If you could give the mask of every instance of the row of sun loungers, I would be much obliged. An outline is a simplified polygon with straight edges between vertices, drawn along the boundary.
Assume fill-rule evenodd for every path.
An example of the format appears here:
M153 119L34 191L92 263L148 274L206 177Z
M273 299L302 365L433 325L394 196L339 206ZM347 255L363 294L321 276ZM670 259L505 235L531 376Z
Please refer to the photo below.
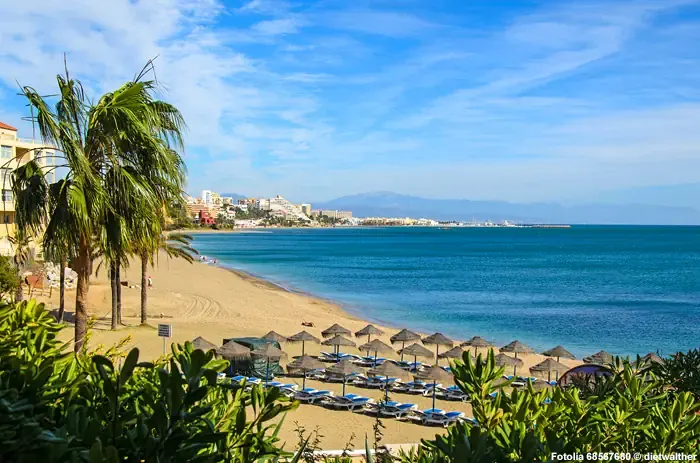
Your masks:
M423 366L423 362L405 362L379 357L366 356L362 357L354 354L321 352L318 358L322 361L331 363L335 363L341 360L349 360L358 365L364 367L372 367L376 365L380 365L385 362L389 361L409 371L417 371Z

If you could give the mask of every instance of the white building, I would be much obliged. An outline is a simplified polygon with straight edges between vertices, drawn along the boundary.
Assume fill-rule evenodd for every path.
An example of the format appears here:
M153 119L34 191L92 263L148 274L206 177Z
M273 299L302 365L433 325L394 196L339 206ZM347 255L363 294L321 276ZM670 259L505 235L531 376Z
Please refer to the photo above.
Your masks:
M269 210L277 215L282 216L282 215L291 220L295 220L310 221L309 217L302 212L301 208L291 203L279 195L274 198L269 199Z
M201 197L203 204L205 204L209 206L213 206L214 205L213 200L213 192L210 190L203 190L201 196Z

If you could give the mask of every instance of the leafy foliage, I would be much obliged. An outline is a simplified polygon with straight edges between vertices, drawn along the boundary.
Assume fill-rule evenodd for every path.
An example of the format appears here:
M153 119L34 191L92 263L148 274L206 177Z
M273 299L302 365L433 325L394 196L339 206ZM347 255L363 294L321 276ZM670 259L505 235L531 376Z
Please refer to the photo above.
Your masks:
M696 400L700 400L700 349L696 349L686 352L688 353L679 352L665 359L664 363L652 365L652 369L656 375L663 379L664 383L672 386L674 390L685 392L689 392L695 395Z
M0 461L33 462L106 462L129 461L161 462L220 461L239 463L255 461L274 461L287 454L278 447L277 433L283 420L276 425L270 424L273 419L298 406L280 394L276 387L265 391L260 385L245 390L241 385L217 383L217 373L225 368L227 362L213 358L213 353L193 349L191 343L173 347L172 356L157 363L139 362L139 349L133 349L124 357L113 349L101 354L74 355L67 352L68 346L59 342L57 336L62 327L34 300L16 305L0 304L0 436ZM114 362L122 362L119 369Z
M525 389L506 394L502 390L508 383L495 384L505 369L496 367L494 354L490 353L485 362L479 357L474 361L468 352L453 367L457 385L472 398L473 413L477 423L456 423L445 436L438 436L432 441L424 441L419 449L402 455L402 461L415 463L472 462L519 462L548 461L552 453L565 454L593 452L644 452L664 453L681 452L697 454L700 449L700 405L691 393L678 391L672 394L667 391L664 382L648 369L636 369L626 360L610 381L611 388L603 395L593 394L582 396L577 388L535 391L530 383ZM494 399L489 395L499 391Z
M0 256L0 298L4 298L15 292L19 284L19 277L16 269L13 265L9 257L5 256Z

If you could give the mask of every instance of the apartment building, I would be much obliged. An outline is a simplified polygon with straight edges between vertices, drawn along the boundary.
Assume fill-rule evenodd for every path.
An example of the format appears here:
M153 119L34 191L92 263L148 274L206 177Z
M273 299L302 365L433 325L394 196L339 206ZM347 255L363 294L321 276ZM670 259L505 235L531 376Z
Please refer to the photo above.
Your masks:
M2 202L2 223L0 223L0 254L7 255L13 255L13 247L8 238L15 234L15 203L11 188L11 174L13 170L33 159L38 158L38 162L47 170L46 180L51 183L55 182L56 172L52 169L55 164L54 157L55 153L53 148L39 140L23 138L18 137L18 129L0 121L0 175Z

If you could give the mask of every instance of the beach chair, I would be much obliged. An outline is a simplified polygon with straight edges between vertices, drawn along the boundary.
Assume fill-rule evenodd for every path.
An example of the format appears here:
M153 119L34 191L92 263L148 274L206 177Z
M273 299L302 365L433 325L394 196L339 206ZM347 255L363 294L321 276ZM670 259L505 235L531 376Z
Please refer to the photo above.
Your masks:
M357 386L360 387L380 389L384 386L384 382L377 377L367 377L359 374L353 383Z
M380 403L377 407L377 411L379 415L391 417L399 419L409 416L414 410L417 410L417 405L408 403L402 403L391 401L390 402Z
M412 362L408 363L408 371L412 372L416 372L420 370L424 364L421 362L415 361L417 362Z
M283 383L276 381L272 381L265 384L266 389L267 388L272 387L277 387L281 389L290 389L294 391L296 391L300 388L297 384L291 383Z
M548 381L548 385L549 384L552 386L557 386L558 382L554 380L550 380L552 381Z
M326 390L313 390L306 392L304 390L296 392L294 396L295 400L299 400L301 402L311 404L318 402L321 402L330 398L333 398L333 392Z
M462 391L458 386L454 385L444 389L443 398L446 400L461 401L466 402L470 397Z
M355 394L346 394L345 396L339 397L333 397L326 401L326 404L331 407L339 409L346 409L352 412L358 409L363 409L365 406L376 403L373 399L367 397L359 396Z
M428 386L425 382L417 380L405 384L409 385L408 386L408 393L413 394L423 394L427 388ZM440 385L438 384L438 386L442 386Z
M327 379L324 369L318 369L316 370L312 370L307 373L307 379L313 379L317 380L324 381Z
M430 409L423 411L414 411L420 418L421 422L425 425L438 425L446 427L451 424L464 417L464 412L445 412L439 409Z
M434 385L429 383L430 384L425 385L424 390L423 388L422 394L427 397L428 396L432 396L433 392L434 388L436 392L436 396L439 395L443 395L443 394L445 390L442 386L442 384L438 384L440 383Z
M319 359L320 361L327 362L336 362L340 359L339 358L335 353L324 352L320 352Z
M233 382L237 382L240 383L241 381L249 379L245 376L241 375L238 375L231 378L232 383Z

